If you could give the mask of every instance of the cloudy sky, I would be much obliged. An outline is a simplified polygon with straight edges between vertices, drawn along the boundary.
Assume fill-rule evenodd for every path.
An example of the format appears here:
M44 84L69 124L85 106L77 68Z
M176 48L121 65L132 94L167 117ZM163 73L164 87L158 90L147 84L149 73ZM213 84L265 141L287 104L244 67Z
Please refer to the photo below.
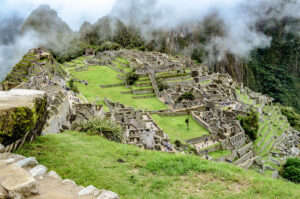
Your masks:
M86 21L94 22L101 17L108 14L111 10L115 0L0 0L0 20L6 17L9 17L13 15L18 15L23 18L28 16L33 9L37 8L41 4L47 4L57 11L59 16L66 22L69 24L72 29L77 30L79 29L81 24Z

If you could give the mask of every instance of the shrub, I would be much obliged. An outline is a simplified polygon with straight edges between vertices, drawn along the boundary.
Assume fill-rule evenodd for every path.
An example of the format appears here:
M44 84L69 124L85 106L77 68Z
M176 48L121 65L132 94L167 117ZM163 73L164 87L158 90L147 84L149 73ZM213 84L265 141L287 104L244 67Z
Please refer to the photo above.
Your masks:
M204 46L199 46L193 50L191 58L194 60L195 60L199 63L201 63L207 58L208 54L208 52L206 51Z
M238 119L240 122L242 127L245 131L245 132L249 137L252 141L253 140L257 139L257 135L259 127L259 121L257 113L253 110L251 110L246 117L243 117L239 116Z
M120 44L113 42L106 41L108 42L104 42L97 50L98 51L102 51L100 52L104 51L108 51L119 50L121 48Z
M69 86L72 91L76 93L79 93L79 90L77 86L75 84L74 86L74 81L72 78L69 82Z
M175 147L179 147L178 148L182 146L182 144L180 140L177 140L173 143L177 146Z
M159 82L158 85L157 85L160 92L164 90L168 89L168 85L164 84L163 82Z
M296 183L300 183L300 159L298 158L289 158L284 165L281 172L282 177L288 180Z
M191 101L195 100L195 96L191 93L188 92L183 94L175 101L177 102L181 102L182 100L186 100Z
M83 123L75 124L73 125L73 129L74 129L81 132L90 132L98 134L112 141L118 142L122 142L123 140L123 130L121 126L117 124L110 120L105 119L105 120L94 118L94 119L82 122Z
M287 118L292 127L299 131L300 131L300 115L295 112L293 108L289 107L283 107L281 108L282 114L284 114Z
M129 85L133 85L137 80L138 82L139 77L134 71L131 72L126 74L126 83Z

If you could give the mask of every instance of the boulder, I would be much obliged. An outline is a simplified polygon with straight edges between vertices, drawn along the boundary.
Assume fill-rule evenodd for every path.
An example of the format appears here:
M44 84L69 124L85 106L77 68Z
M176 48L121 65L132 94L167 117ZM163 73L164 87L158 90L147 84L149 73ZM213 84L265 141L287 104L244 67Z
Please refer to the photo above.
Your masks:
M63 179L54 171L50 171L48 174L48 176L54 179L59 181Z
M0 91L0 132L2 132L0 135L0 142L3 146L7 147L10 151L15 149L21 145L27 140L32 140L34 137L39 135L42 127L46 119L47 96L45 92L41 91L34 90L18 89L13 89L9 91Z
M299 156L300 154L300 150L298 148L294 147L292 148L291 149L291 155L294 156Z
M0 142L0 153L1 153L5 152L5 148Z
M0 185L0 199L4 199L8 198L8 194L6 190Z
M39 177L44 175L45 173L46 175L47 169L45 166L41 165L37 165L37 166L33 168L28 172L34 177Z
M18 198L27 197L33 194L37 194L39 192L38 188L38 184L36 180L22 168L15 164L8 164L2 161L0 161L0 183L2 187L6 190L7 190L9 198Z
M14 158L10 158L8 159L2 160L3 163L10 164L15 162L15 159Z
M69 179L66 179L62 181L62 184L66 185L70 184L74 186L77 186L77 184L73 181Z
M23 167L27 167L29 166L33 167L37 165L38 165L38 163L34 157L31 157L24 159L17 162L15 163L18 165L23 168Z
M109 191L105 190L101 190L101 192L99 196L98 195L97 199L119 199L118 193L117 195L116 193Z
M92 185L91 185L87 187L78 192L78 195L81 196L92 194L96 191L97 191L97 188Z
M278 171L276 169L272 174L272 178L277 179L278 177Z

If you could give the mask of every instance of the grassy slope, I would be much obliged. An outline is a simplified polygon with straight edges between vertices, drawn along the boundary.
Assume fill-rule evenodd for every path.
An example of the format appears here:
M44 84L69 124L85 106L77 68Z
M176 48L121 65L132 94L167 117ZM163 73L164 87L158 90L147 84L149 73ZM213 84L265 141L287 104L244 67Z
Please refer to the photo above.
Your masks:
M187 127L185 121L187 118L187 116L161 116L154 114L152 115L151 115L155 122L163 129L166 134L168 134L172 142L176 140L180 140L182 141L193 138L200 137L205 134L209 134L209 132L201 126L195 121L194 121L192 117L190 117L190 130L187 130Z
M122 81L116 77L119 73L108 67L104 66L89 66L88 70L84 71L76 72L73 68L69 68L69 72L73 75L73 78L77 78L81 80L85 80L89 83L88 87L79 83L75 83L78 87L80 91L88 100L90 102L96 101L97 96L101 99L100 103L104 104L103 98L106 97L112 100L120 102L128 106L132 106L135 108L141 108L147 110L158 110L165 109L168 107L162 103L155 97L151 98L141 99L132 99L133 94L121 94L120 92L130 91L123 86L110 88L100 88L99 85L103 85L121 83ZM80 62L82 60L75 60L76 62Z
M263 176L251 171L247 172L240 168L231 164L219 163L204 160L199 157L190 155L176 155L159 152L142 150L135 147L123 144L114 143L104 139L99 136L86 135L75 132L68 132L63 134L51 135L40 137L35 141L30 144L26 144L18 153L27 156L35 156L40 163L45 165L51 170L55 170L64 178L74 179L79 185L87 186L92 184L99 188L103 188L111 190L118 193L121 198L128 198L132 199L137 198L170 198L174 199L179 198L262 198L300 198L300 185L293 184L282 180L276 180ZM125 163L117 163L118 158L125 160Z

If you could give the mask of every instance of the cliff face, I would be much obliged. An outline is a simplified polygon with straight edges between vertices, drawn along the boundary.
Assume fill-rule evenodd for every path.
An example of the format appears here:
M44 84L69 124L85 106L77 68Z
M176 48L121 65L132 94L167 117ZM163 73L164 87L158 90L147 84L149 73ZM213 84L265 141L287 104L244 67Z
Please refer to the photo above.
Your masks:
M46 93L42 91L30 90L13 89L9 91L1 91L0 94L0 143L5 146L7 151L10 151L15 149L22 145L26 141L30 141L37 136L41 134L41 130L45 123L47 114L47 97Z

